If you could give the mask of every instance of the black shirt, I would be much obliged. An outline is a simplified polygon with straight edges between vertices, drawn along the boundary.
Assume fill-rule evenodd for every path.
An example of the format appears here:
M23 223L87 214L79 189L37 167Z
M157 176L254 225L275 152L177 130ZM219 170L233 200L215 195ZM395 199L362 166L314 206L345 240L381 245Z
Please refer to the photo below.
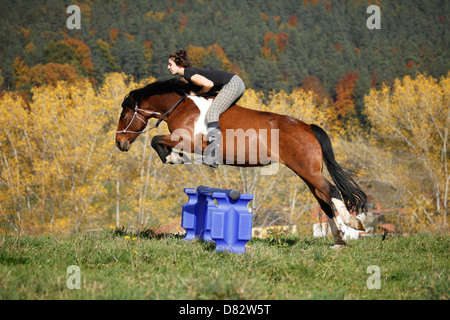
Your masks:
M213 82L214 86L212 90L220 90L224 85L228 83L235 74L228 72L219 70L209 69L204 69L193 67L189 67L184 69L184 78L192 84L191 78L193 75L198 74L204 77Z

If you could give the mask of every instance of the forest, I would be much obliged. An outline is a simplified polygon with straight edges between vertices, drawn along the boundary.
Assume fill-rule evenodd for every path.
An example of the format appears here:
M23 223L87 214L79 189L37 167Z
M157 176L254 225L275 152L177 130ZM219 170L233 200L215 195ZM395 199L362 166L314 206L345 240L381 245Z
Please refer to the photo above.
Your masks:
M179 217L180 207L186 200L182 187L213 184L219 187L234 187L255 195L251 210L260 225L283 223L298 225L311 232L311 209L317 206L306 185L282 165L277 175L263 176L258 170L220 166L216 171L200 165L168 166L162 164L150 146L151 134L140 136L129 153L121 154L115 147L114 138L121 102L127 93L152 81L171 78L167 68L168 54L185 47L195 66L227 70L238 74L244 79L247 89L239 103L245 107L288 114L306 122L323 126L331 136L338 161L348 169L368 194L371 203L380 202L383 208L396 208L392 220L405 232L429 230L447 230L448 197L450 181L448 142L450 93L449 19L450 3L444 0L421 1L411 0L394 1L270 0L159 0L60 1L18 1L2 0L0 14L0 230L5 233L23 231L28 233L65 232L92 230L114 226L159 226ZM367 7L374 4L381 9L381 29L367 29ZM68 29L66 22L70 15L65 11L73 3L81 9L81 29ZM162 126L154 134L168 130Z
M449 47L449 2L444 0L421 1L417 0L383 1L348 0L344 1L320 0L285 0L281 1L261 0L143 0L73 1L81 10L80 29L68 29L66 23L70 15L66 11L70 3L62 0L30 1L3 0L0 23L1 50L0 55L0 84L3 89L28 89L33 85L86 77L95 85L101 84L107 72L124 72L138 80L150 76L160 79L170 77L167 71L167 57L171 52L183 48L188 50L195 65L199 67L223 69L237 73L245 80L246 86L259 91L282 90L289 92L300 87L315 91L321 98L332 100L341 118L358 117L363 121L363 97L373 87L380 88L382 83L392 84L395 78L422 72L437 78L445 74L450 66ZM370 15L366 11L370 4L379 5L381 13L381 29L367 29L366 22Z

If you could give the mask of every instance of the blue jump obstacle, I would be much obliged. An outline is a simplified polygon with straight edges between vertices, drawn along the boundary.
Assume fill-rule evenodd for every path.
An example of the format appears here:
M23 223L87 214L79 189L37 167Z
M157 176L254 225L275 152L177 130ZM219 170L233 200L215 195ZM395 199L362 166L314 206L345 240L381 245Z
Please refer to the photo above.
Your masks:
M196 189L190 188L183 189L189 198L187 203L183 205L182 212L182 227L187 231L184 240L190 241L197 238L207 241L214 241L216 244L216 251L226 251L236 253L245 253L245 243L251 240L252 228L252 214L247 211L247 203L253 199L253 194L241 194L237 189L222 189L200 186ZM218 201L216 205L214 200Z

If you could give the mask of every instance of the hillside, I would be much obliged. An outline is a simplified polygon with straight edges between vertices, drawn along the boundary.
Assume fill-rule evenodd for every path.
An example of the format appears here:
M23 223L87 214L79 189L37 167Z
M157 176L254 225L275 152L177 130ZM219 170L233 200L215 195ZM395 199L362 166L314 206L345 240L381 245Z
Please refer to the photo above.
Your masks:
M356 103L358 111L362 106L362 97L372 87L379 87L383 81L391 85L394 79L420 72L438 78L450 69L450 57L448 53L450 3L444 0L369 1L285 0L281 1L259 0L181 0L149 1L145 0L75 1L81 10L81 28L69 30L65 24L70 15L66 12L68 4L60 0L50 0L37 2L2 0L0 13L1 65L0 81L3 89L26 89L36 84L53 82L60 79L72 80L76 77L88 77L95 83L101 83L105 73L119 71L132 75L138 80L144 77L168 78L166 62L169 53L180 48L187 48L197 66L225 69L241 74L249 88L265 91L283 89L289 92L298 87L313 89L324 98L329 97L334 102L342 99L340 93L345 92ZM369 30L365 24L370 15L365 12L372 3L379 5L381 12L381 29Z

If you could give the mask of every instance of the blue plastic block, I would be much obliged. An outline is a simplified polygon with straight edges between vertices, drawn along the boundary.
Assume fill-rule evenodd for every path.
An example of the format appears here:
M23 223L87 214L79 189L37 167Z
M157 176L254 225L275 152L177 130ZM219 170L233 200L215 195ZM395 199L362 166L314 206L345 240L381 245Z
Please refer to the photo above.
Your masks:
M210 236L211 222L211 211L217 208L212 197L197 192L197 190L192 188L185 188L184 191L188 196L189 198L187 203L183 205L182 212L182 220L181 225L186 231L186 237L182 240L190 241L198 238L207 241L213 241Z
M240 192L236 189L225 189L213 188L204 186L200 186L197 188L197 192L202 194L212 196L213 193L216 192L221 192L226 194L230 199L234 200L238 200L240 196Z
M231 200L225 193L219 192L213 193L213 198L217 200L218 204L217 209L212 212L211 219L211 238L216 242L216 251L224 251L236 253L246 253L245 244L251 239L252 229L252 214L247 211L247 203L253 199L253 195L249 194L241 194L238 200Z
M185 188L184 191L188 196L189 198L187 203L183 205L182 210L182 218L181 225L186 231L186 235L184 240L191 241L197 237L195 230L197 217L196 216L197 194L196 189L189 188Z
M201 239L205 241L213 241L210 236L211 224L211 212L217 208L212 197L203 194L198 192L198 204L197 206L198 214L197 214L200 219L198 223L198 233Z
M187 203L183 205L182 218L182 226L186 231L186 236L184 240L190 241L197 238L207 241L216 241L216 251L227 251L235 253L245 253L245 243L251 240L252 226L252 216L247 209L248 202L253 199L253 195L249 194L240 194L239 190L231 189L222 189L199 186L197 189L185 188L184 192L188 195L189 199ZM216 206L214 200L219 204Z

